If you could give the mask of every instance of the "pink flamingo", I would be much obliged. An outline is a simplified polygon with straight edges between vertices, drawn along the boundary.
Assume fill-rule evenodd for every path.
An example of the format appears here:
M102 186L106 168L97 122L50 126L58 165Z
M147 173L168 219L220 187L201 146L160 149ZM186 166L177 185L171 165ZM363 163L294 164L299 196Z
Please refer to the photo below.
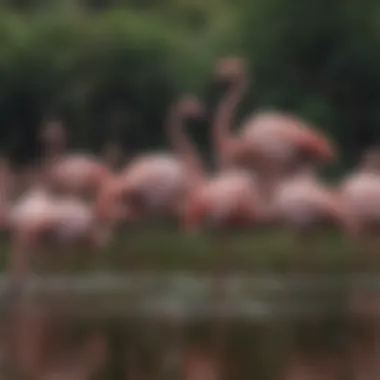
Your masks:
M309 252L313 249L310 244L311 239L316 237L316 232L322 228L329 226L334 226L344 230L349 226L349 219L346 212L345 203L341 198L335 189L328 187L319 180L313 169L309 167L297 170L294 174L278 182L273 195L272 204L272 212L276 217L278 222L286 227L293 233L297 235L300 246L300 257L305 257L305 252ZM307 260L310 261L311 257L307 254ZM314 250L318 246L314 243Z
M267 220L261 197L258 191L256 181L249 176L245 171L231 170L222 173L208 180L195 189L189 197L183 223L184 229L198 229L208 223L215 228L238 229L254 225L256 222L261 223Z
M18 280L23 280L28 272L31 256L44 247L52 245L56 247L68 248L79 245L99 250L107 245L112 236L112 222L119 217L127 218L124 206L122 216L120 213L104 216L98 202L91 205L73 196L56 196L40 185L28 191L12 208L10 220L13 248L10 266L11 273ZM103 203L108 206L107 202Z
M198 229L206 222L217 228L224 228L228 229L252 226L257 223L268 222L269 218L259 190L259 178L244 168L235 168L253 158L253 151L247 142L239 137L231 137L229 130L232 125L234 112L244 92L246 82L242 62L238 60L228 60L221 63L218 67L217 73L219 79L233 85L228 93L218 106L212 128L215 154L218 161L218 172L209 178L202 176L202 181L198 178L198 184L189 197L183 222L186 229Z
M198 171L201 166L198 162L199 158L193 151L193 147L182 130L185 119L201 117L204 113L203 108L199 101L194 96L185 96L169 109L168 126L168 133L172 140L174 153L154 153L135 158L119 176L119 191L115 196L121 198L129 204L135 213L143 219L150 216L176 216L181 208L183 200L186 195L195 184L193 179L198 175Z
M223 58L217 66L217 76L230 85L230 89L218 108L214 131L215 150L218 154L221 167L234 165L249 167L256 169L261 178L271 188L275 187L272 182L279 174L284 172L302 159L314 160L316 162L330 162L336 157L335 148L326 136L296 116L280 112L262 112L250 117L243 123L237 136L231 136L229 130L231 126L235 111L243 96L248 83L247 73L244 60L237 58ZM265 188L266 193L269 188Z
M81 197L93 199L103 185L113 177L112 169L101 160L91 155L78 153L65 153L65 132L63 127L60 123L54 122L46 125L41 132L41 137L45 146L47 157L47 163L45 173L45 179L50 187L56 191L63 194L73 194Z
M244 61L238 58L227 58L220 61L217 67L217 74L219 78L230 85L230 89L225 97L219 105L215 116L214 131L215 150L222 168L228 168L232 166L241 166L256 169L255 187L256 191L256 210L260 210L261 222L280 223L285 223L295 232L302 232L299 236L305 236L306 230L314 230L315 224L321 221L340 224L345 222L343 207L335 192L322 185L310 171L300 170L305 160L323 161L328 162L335 158L335 149L328 139L322 133L315 130L297 117L277 112L271 112L261 113L245 122L238 137L231 137L230 130L234 113L247 85L247 75ZM265 202L261 199L261 211L258 188L264 196Z

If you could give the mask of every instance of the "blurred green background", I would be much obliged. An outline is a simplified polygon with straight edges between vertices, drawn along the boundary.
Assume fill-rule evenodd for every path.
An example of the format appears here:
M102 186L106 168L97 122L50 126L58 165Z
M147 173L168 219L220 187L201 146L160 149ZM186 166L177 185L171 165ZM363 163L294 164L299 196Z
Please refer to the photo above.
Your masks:
M210 117L220 96L213 79L213 68L217 59L226 54L240 54L248 59L252 85L240 110L240 117L261 107L277 107L295 112L311 120L336 138L343 157L341 168L353 163L363 148L376 143L379 136L380 104L380 2L373 0L348 0L344 2L317 0L234 0L2 0L0 16L0 132L2 148L21 161L37 155L39 151L35 130L47 116L61 116L70 126L73 146L98 151L107 139L118 138L130 154L166 144L163 123L168 103L181 93L191 91L201 95L208 105ZM207 156L209 149L208 128L197 130L198 140Z

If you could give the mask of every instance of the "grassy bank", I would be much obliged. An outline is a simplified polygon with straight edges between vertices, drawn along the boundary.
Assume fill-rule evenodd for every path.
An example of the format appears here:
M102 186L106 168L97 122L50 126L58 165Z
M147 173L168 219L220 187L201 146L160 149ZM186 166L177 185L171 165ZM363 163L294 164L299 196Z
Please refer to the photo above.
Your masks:
M202 233L191 235L184 235L171 228L162 227L158 228L134 228L119 234L118 238L102 253L105 259L102 265L104 270L117 271L122 271L144 269L162 271L180 270L193 271L207 271L213 269L223 261L231 269L252 273L274 272L283 273L300 269L300 265L306 271L316 270L320 272L331 273L343 273L347 271L357 269L350 264L352 258L355 253L353 248L339 235L332 232L321 235L321 239L317 246L313 240L307 243L301 253L292 236L284 232L269 231L240 233L231 236L221 233L217 235L209 233ZM93 270L94 256L90 253L77 248L61 254L59 247L36 258L38 262L55 261L54 269L49 270L68 272L87 272ZM2 253L0 264L3 268L10 252L9 243L3 238L0 247Z

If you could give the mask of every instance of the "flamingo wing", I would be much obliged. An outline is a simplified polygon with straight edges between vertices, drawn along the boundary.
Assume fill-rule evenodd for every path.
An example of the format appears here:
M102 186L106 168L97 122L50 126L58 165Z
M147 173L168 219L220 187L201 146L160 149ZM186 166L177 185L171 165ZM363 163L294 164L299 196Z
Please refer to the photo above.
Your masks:
M243 124L241 133L242 137L252 144L265 155L281 160L290 158L299 153L305 153L311 156L327 161L332 161L335 157L335 148L331 142L322 132L318 131L312 126L296 116L279 112L264 112L252 116Z
M163 207L185 192L190 185L186 173L183 163L174 156L163 154L144 157L130 164L128 168L122 173L121 177L124 182L125 188L133 192L140 194L149 209L157 209Z

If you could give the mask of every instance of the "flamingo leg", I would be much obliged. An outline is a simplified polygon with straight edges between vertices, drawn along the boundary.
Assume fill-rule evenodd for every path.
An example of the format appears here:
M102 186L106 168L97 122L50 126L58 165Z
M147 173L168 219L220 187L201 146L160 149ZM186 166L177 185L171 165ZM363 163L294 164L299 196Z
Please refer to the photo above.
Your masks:
M216 358L206 350L200 348L199 350L196 346L195 350L191 351L186 354L185 379L190 380L221 380L222 376L220 369L219 362L218 358Z
M37 244L35 231L31 230L22 230L24 231L17 232L13 235L12 244L13 248L9 266L9 271L13 279L17 285L22 284L25 280L30 268L30 260L34 247L35 249Z
M21 301L13 321L13 344L14 362L15 366L21 374L26 375L28 379L35 380L39 380L44 363L45 358L44 345L46 337L48 319L41 310L37 310L34 306L29 304L25 301Z

